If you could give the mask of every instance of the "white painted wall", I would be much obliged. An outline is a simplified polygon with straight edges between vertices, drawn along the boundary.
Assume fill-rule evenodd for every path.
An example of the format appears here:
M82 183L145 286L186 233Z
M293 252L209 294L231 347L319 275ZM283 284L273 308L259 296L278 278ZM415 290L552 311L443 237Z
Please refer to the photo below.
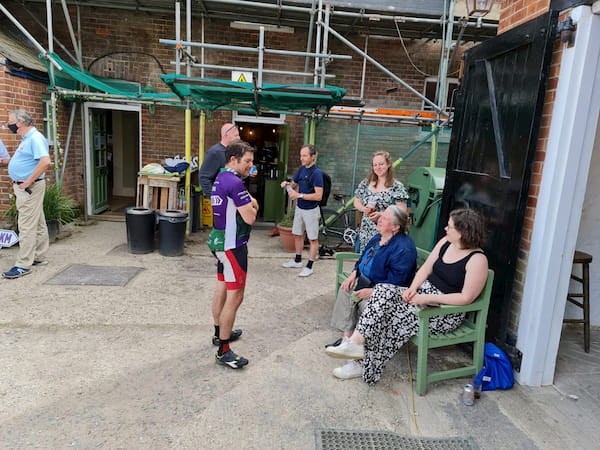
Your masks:
M527 267L516 347L522 351L523 357L520 372L515 373L516 380L521 384L536 386L552 384L565 309L573 256L577 244L586 190L599 196L598 191L589 190L588 180L594 147L597 142L597 129L600 113L600 15L593 15L589 6L579 6L571 11L571 17L577 26L577 36L573 47L566 47L563 52L550 130Z
M596 129L596 135L590 167L587 187L583 207L576 248L592 255L593 259L590 265L590 320L592 325L600 325L600 194L600 147L600 116ZM582 310L568 302L564 317L571 318L582 318ZM571 282L571 286L575 292L581 291L581 284ZM578 266L576 273L581 274Z

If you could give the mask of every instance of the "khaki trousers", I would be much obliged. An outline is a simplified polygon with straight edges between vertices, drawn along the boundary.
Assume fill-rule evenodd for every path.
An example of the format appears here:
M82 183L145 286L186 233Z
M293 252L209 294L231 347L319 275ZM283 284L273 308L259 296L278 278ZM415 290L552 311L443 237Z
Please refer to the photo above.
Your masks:
M23 268L29 268L32 264L34 260L45 260L49 245L49 238L43 208L43 204L46 182L45 180L41 180L34 183L30 186L31 194L22 189L16 184L12 185L16 199L16 206L18 211L19 249L18 257L15 266Z

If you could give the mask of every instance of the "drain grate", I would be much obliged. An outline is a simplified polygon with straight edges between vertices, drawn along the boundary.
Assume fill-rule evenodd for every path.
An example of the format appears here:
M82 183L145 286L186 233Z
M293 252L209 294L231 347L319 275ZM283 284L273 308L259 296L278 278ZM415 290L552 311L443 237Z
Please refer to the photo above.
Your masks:
M360 431L338 430L317 430L317 450L324 450L416 450L420 449L427 450L470 450L479 448L471 438L428 438L405 436L396 433L380 431Z
M66 269L46 282L46 284L57 285L87 285L110 286L124 286L142 269L138 267L92 266L80 265L74 265Z

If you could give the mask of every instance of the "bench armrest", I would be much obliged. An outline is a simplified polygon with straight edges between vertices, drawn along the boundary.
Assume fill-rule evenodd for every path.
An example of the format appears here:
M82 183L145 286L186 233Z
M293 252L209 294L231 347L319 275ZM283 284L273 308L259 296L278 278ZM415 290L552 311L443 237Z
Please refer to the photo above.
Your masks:
M415 314L419 317L431 317L441 315L445 315L457 313L467 312L478 311L482 310L485 306L484 302L479 298L470 304L466 305L440 305L436 307L431 307L423 309L418 308Z
M335 255L334 254L337 264L336 272L339 274L343 272L343 266L345 261L357 260L360 258L360 254L351 252L336 252Z

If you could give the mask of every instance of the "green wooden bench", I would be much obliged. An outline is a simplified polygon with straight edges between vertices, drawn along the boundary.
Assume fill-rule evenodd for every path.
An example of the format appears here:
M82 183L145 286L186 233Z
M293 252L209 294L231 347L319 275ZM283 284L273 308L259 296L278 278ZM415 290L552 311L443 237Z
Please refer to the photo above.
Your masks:
M472 376L478 373L483 366L483 356L486 324L494 276L494 272L490 268L485 286L480 294L471 304L459 306L449 305L442 305L434 308L420 309L416 312L419 319L419 333L410 339L418 348L416 382L416 392L421 395L425 394L429 383L449 379ZM448 370L429 373L427 365L429 349L470 342L473 343L472 365ZM433 316L451 314L465 312L466 316L464 322L456 329L450 333L434 335L429 333L429 319ZM340 285L350 273L344 263L352 261L354 263L359 256L355 253L336 253L337 266L336 279L336 294ZM421 266L428 256L430 252L417 248L417 264Z

